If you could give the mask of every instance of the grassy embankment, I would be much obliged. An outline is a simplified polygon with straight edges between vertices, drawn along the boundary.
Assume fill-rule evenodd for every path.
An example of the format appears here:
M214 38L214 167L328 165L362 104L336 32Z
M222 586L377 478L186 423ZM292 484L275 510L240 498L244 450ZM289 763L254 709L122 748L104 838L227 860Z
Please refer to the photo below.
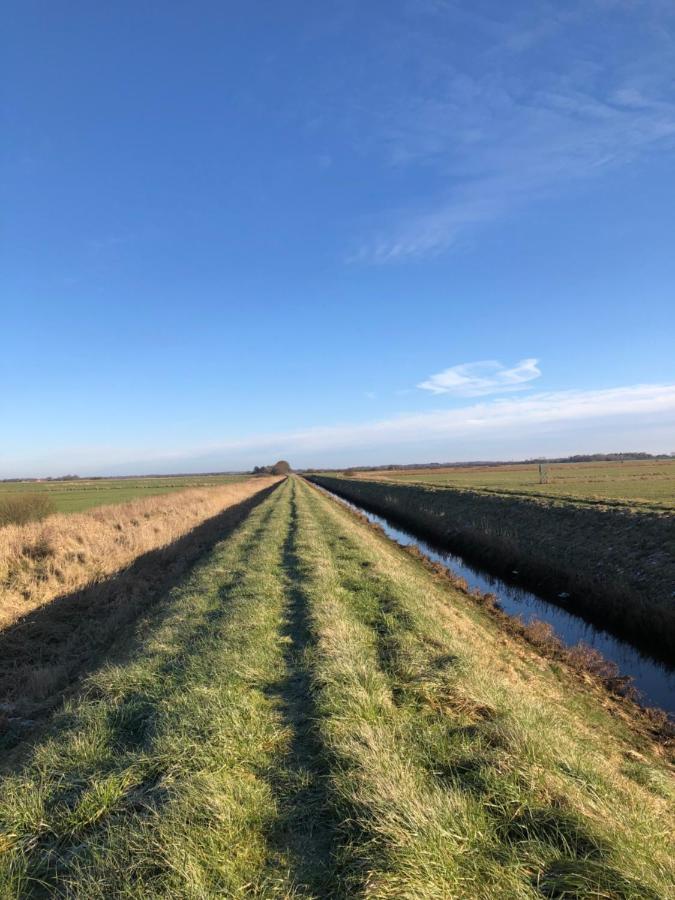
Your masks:
M496 573L506 575L517 569L520 582L554 598L563 593L566 604L594 622L669 660L675 651L675 606L672 595L675 578L675 517L663 511L633 510L611 506L592 506L447 487L360 478L316 476L310 476L318 483L375 512L392 518L416 533L439 542Z
M354 475L371 480L382 480L400 483L416 483L514 495L537 497L554 501L567 501L658 510L675 511L675 459L652 461L600 462L548 464L547 483L541 484L538 464L517 464L494 466L456 467L363 472Z
M243 518L258 493L279 481L274 477L199 489L193 489L74 514L56 514L43 521L0 527L0 712L33 719L36 706L48 704L76 674L93 662L119 626L132 620L231 527Z
M80 479L68 481L0 482L0 526L19 519L9 517L14 513L21 513L23 507L30 508L36 497L50 507L48 512L80 512L94 507L127 502L193 488L212 487L234 483L247 479L245 475L188 475L182 476L94 479Z
M218 544L133 633L121 635L118 650L87 681L85 693L56 716L49 731L0 782L0 892L1 896L136 897L225 897L514 898L667 898L675 894L672 834L673 778L659 748L606 708L606 700L502 631L464 596L329 499L293 477L263 501L228 539Z
M210 488L194 488L162 497L148 497L123 504L103 507L79 514L58 514L39 521L0 527L0 626L61 594L102 579L126 566L142 554L170 543L233 503L238 503L273 480L269 478L243 480Z

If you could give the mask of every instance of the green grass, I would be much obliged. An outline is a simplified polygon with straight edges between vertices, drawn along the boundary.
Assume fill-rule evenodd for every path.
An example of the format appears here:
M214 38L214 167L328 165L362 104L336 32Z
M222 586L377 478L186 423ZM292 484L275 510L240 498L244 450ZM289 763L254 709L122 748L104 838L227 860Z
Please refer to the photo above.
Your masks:
M518 464L488 467L462 467L441 469L364 472L361 477L391 480L399 482L418 483L564 500L620 503L632 506L642 506L660 509L675 509L675 459L671 460L550 464L548 468L548 483L541 485L538 466L534 464Z
M505 635L464 596L439 582L415 560L297 478L289 478L226 540L217 545L134 633L123 635L108 665L90 676L81 699L68 703L20 762L7 763L0 784L0 897L326 898L641 898L674 896L675 870L668 826L673 796L672 777L647 741L604 710L597 697L562 674L555 677L534 652Z
M43 494L51 499L57 512L78 512L102 505L121 503L194 487L212 486L242 480L248 476L241 475L198 476L176 476L164 477L79 480L60 482L8 482L0 483L0 505L3 499L34 493Z

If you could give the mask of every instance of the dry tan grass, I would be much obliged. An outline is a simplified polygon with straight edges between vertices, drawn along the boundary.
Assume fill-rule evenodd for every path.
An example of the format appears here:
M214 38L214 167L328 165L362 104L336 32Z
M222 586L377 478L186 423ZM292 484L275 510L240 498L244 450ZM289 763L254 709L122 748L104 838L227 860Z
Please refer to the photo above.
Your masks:
M225 509L241 502L281 479L271 477L253 479L211 488L192 489L117 505L99 507L82 513L52 515L42 521L0 528L0 629L36 608L60 596L102 580L124 569L145 553L166 546Z

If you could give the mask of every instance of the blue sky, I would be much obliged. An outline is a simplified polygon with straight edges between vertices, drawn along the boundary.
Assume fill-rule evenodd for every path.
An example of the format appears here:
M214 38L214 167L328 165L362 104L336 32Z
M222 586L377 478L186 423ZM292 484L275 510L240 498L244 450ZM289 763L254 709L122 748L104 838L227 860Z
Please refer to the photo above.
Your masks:
M286 456L297 466L517 457L609 450L675 451L675 6L668 0L571 0L567 1L405 0L398 2L138 2L49 4L11 1L4 17L2 190L3 204L0 476L240 468Z

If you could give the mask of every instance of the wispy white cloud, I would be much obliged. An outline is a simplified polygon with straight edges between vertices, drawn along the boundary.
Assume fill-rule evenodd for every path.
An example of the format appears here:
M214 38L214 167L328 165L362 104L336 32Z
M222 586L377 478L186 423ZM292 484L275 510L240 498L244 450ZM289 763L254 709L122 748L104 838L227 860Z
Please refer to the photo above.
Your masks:
M541 376L537 358L525 358L509 369L496 360L481 361L456 365L431 376L426 380L418 384L418 388L437 394L451 394L464 397L472 397L523 390L527 388L528 383Z

